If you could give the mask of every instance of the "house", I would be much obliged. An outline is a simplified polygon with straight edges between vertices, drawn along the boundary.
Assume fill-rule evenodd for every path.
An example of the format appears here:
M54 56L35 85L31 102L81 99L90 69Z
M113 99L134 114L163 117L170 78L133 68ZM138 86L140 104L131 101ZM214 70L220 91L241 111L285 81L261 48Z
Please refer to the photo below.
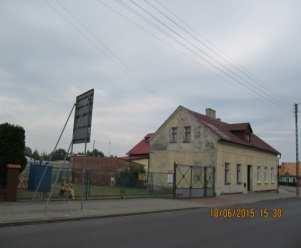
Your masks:
M127 157L122 157L122 159L140 164L144 166L145 172L148 172L149 166L149 160L150 144L149 142L152 137L154 134L153 133L149 133L140 141L127 153Z
M290 185L295 185L296 183L296 163L292 162L283 162L279 167L279 176L278 178L279 184ZM301 165L299 165L299 173L301 176Z
M205 115L192 111L180 105L159 128L152 136L150 140L149 168L150 172L168 172L173 173L174 169L174 163L194 166L214 168L214 190L215 195L231 193L246 193L250 191L262 191L277 190L277 170L279 163L280 153L256 135L249 123L227 123L217 118L215 110L208 108Z

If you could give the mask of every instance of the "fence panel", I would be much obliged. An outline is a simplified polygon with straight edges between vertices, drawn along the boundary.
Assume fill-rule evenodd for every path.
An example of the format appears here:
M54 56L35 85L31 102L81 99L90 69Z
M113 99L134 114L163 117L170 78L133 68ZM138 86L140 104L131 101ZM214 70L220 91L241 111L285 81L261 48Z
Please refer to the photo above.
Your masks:
M215 192L214 186L215 184L215 168L213 167L203 166L189 165L175 164L174 169L175 178L174 187L174 198L188 198L205 197L214 196Z
M31 165L29 164L25 171L23 171L19 178L20 180L17 197L18 200L46 200L49 198L52 200L78 200L128 198L155 197L166 197L171 198L173 194L173 174L165 172L152 172L148 174L144 173L133 173L126 169L112 171L96 169L77 169L69 167L54 167L49 162L47 166L51 168L50 181L51 185L49 191L45 192L39 192L39 181L43 182L43 172L45 165L39 164L42 173L34 174L35 178L33 179L35 182L34 186L29 187L29 176L31 168L37 165L36 163Z

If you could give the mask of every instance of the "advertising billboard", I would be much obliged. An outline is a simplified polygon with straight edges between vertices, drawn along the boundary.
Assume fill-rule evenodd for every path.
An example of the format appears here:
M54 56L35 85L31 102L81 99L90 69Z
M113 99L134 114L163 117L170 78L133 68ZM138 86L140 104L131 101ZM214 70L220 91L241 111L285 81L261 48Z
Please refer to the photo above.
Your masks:
M94 97L94 89L92 89L76 97L75 113L74 117L73 136L73 144L88 143L90 142L91 131L92 121L93 99Z

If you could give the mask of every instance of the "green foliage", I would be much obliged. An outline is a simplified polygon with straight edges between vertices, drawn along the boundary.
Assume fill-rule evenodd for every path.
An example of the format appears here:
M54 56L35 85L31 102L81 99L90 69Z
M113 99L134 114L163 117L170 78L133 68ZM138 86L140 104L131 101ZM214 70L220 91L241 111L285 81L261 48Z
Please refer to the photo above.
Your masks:
M32 157L32 152L31 148L26 146L25 149L25 153L24 151L25 155L25 156Z
M50 154L50 157L52 161L60 160L64 160L66 158L67 154L67 152L63 149L61 148L56 150Z
M31 157L35 160L40 160L41 159L40 156L39 152L37 150L33 150L35 151L33 152Z
M10 163L13 164L17 164L21 165L22 171L25 167L27 162L25 156L25 130L20 126L13 125L8 123L3 123L5 124L0 124L0 184L5 184L6 170L6 165Z
M101 151L97 149L92 150L94 151L87 150L86 155L84 152L80 152L77 154L90 156L97 157L104 157L104 153Z
M138 187L140 182L139 181L139 174L141 174L145 173L144 167L141 165L136 164L132 164L132 165L120 172L120 173L117 179L117 185L124 187Z
M50 157L49 154L45 153L47 152L42 152L40 155L40 160L47 161L49 161Z
M94 149L93 151L89 151L88 149L87 154L89 156L100 157L104 157L104 156L103 152L98 150L99 149Z

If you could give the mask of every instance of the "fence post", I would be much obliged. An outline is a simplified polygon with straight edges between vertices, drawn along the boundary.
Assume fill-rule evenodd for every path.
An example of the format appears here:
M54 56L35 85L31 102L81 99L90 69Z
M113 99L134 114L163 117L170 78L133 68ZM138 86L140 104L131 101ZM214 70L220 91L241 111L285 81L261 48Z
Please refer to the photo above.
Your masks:
M85 180L84 179L85 191L85 199L87 202L88 198L88 192L89 188L88 190L89 184L89 174L88 170L85 170L84 176Z
M176 162L174 162L174 166L173 181L173 197L175 200L176 196L176 174L177 166Z
M188 167L190 168L190 180L189 195L190 200L192 197L192 173L193 167L192 166Z
M207 168L205 165L204 170L204 197L207 197Z
M212 174L213 180L213 196L216 196L215 187L215 185L216 181L215 183L216 174L215 176L216 171L214 166L212 169L213 170Z
M84 191L83 193L84 189L84 177L85 171L84 167L81 171L81 210L83 210L83 197Z

